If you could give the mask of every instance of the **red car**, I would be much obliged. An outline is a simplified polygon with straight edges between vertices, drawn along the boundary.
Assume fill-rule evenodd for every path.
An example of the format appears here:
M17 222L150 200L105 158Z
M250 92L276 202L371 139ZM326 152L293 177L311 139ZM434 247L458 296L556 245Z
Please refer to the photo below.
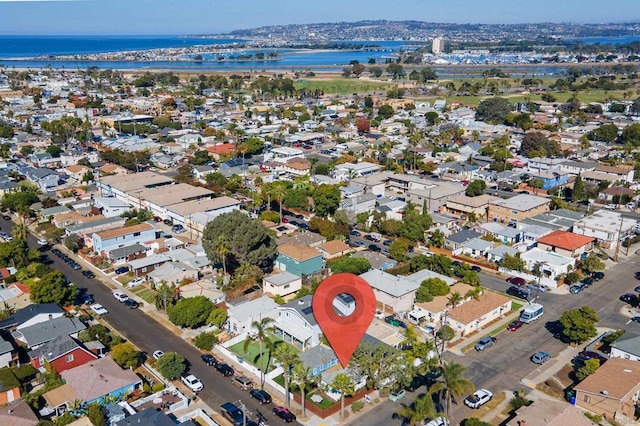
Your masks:
M516 320L512 322L507 326L507 330L511 331L515 331L520 328L524 325L524 322L523 322L519 320Z
M275 415L279 417L287 423L290 423L296 421L296 416L289 410L288 409L281 406L277 406L273 407L272 411Z
M520 277L510 277L506 279L506 281L514 285L520 286L524 286L526 284L526 280Z

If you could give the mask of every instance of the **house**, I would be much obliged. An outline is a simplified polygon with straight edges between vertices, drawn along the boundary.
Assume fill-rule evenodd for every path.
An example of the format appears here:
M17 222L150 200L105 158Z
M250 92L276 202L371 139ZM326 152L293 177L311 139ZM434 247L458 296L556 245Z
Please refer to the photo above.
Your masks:
M271 295L285 297L296 292L302 288L302 278L299 276L289 272L285 271L267 276L263 278L263 291Z
M20 399L21 395L21 385L19 381L14 374L12 370L8 367L3 367L5 368L0 368L0 406L5 405L12 402ZM13 425L15 423L11 422L9 424Z
M136 277L140 277L145 276L161 266L165 263L171 261L170 257L164 254L158 254L149 256L130 261L128 264L130 270L134 275Z
M71 318L63 316L28 326L20 328L13 332L12 336L16 342L32 349L36 349L46 343L62 335L77 337L79 332L87 328L85 324L76 318Z
M94 206L103 216L108 218L113 217L120 216L131 209L131 205L128 203L118 199L114 197L94 197Z
M270 297L262 296L262 297L239 304L234 306L230 306L228 310L228 332L238 335L244 333L251 333L253 330L251 324L255 321L259 322L261 318L268 317L277 320L278 316L277 307L279 306Z
M575 222L573 228L572 233L595 238L600 246L607 248L614 248L618 243L634 235L637 221L623 216L617 212L605 210L599 210L594 213Z
M89 166L73 164L68 166L63 169L64 173L66 174L73 180L77 183L81 183L86 173L92 169Z
M503 245L499 245L486 252L486 256L488 261L494 262L498 263L501 262L505 255L507 254L511 256L515 256L520 252L516 248L508 246Z
M338 364L338 359L334 352L330 347L320 344L321 345L314 346L303 352L299 353L299 360L304 366L310 369L310 375L315 377L334 366Z
M322 255L323 259L332 259L346 255L353 249L342 240L333 240L322 244L318 246L318 250Z
M374 252L367 250L357 251L351 257L358 258L363 258L368 260L370 264L373 269L378 269L382 271L385 271L397 265L397 261L393 260L386 256L379 253Z
M492 249L494 245L494 243L490 241L487 241L481 238L474 238L474 239L464 242L461 249L452 251L453 255L464 254L470 256L474 258L486 257L486 253Z
M18 399L1 406L0 407L0 424L15 426L32 426L38 423L39 419L33 411L30 405L22 399Z
M278 247L279 253L275 261L275 267L283 271L287 271L298 276L306 275L310 275L320 271L324 268L324 263L321 252L313 248L292 244L285 244Z
M30 364L37 370L44 371L46 363L58 373L78 366L99 358L68 335L64 334L58 336L52 340L43 344L36 349L29 351Z
M516 224L522 220L549 211L550 199L545 198L532 195L520 194L514 197L506 199L498 199L489 203L488 220L505 224Z
M273 325L275 330L275 334L302 351L305 351L320 344L321 341L322 331L315 318L311 301L314 296L309 295L299 298L277 308L278 313L278 317Z
M613 419L623 424L636 424L637 416L636 406L640 389L640 364L636 361L618 358L611 358L594 372L574 387L576 404L580 407L600 415L605 415L608 419Z
M495 222L488 222L480 225L480 227L495 239L503 244L515 244L519 242L522 238L522 231L518 229L509 226L505 226Z
M445 248L446 248L452 251L461 251L464 247L464 243L482 236L482 234L473 230L467 228L450 235L445 239Z
M61 317L64 315L64 311L57 304L51 303L45 303L41 304L31 304L23 308L16 311L4 320L0 322L0 329L13 331L14 330L28 327L37 324Z
M203 279L198 281L180 286L179 289L180 293L180 297L186 298L200 296L206 297L217 305L223 303L226 299L225 293L220 290L216 283L209 279Z
M94 402L101 402L108 398L119 398L136 390L142 388L142 381L138 375L131 370L123 369L109 357L104 357L62 372L61 377L65 381L64 385L43 394L43 398L46 402L46 412L58 415L69 410L74 403L79 400L87 404Z
M119 265L127 263L133 260L142 258L147 256L147 249L144 245L136 243L132 245L126 246L119 248L113 249L107 254L107 258L115 265Z
M189 419L176 423L171 415L170 415L158 408L151 406L130 416L110 424L114 426L138 426L142 425L157 426L196 426L200 423L196 423L193 419Z
M490 202L497 200L498 198L490 195L484 194L474 197L470 197L464 194L463 194L450 197L445 204L447 211L453 214L464 215L474 214L476 218L481 219L485 218L487 214L487 210Z
M537 239L537 247L542 250L555 252L567 257L582 258L586 257L588 253L594 249L595 238L576 234L571 232L557 230Z
M598 424L586 417L584 411L573 405L568 404L564 401L560 401L544 398L534 400L531 404L523 406L517 409L515 415L507 421L506 426L534 426L540 424L547 426L595 426Z
M547 233L556 230L571 230L575 222L585 217L585 213L563 209L558 210L552 210L523 220L518 223L518 228L524 230L525 227L531 225L545 228ZM525 233L525 241L535 241L535 238L529 238ZM545 234L540 234L539 237Z
M125 175L130 172L125 168L115 164L107 163L96 169L102 176L117 175L121 176Z
M380 270L372 269L360 275L373 289L377 304L377 309L390 313L397 312L409 311L415 299L415 295L419 285L402 276L395 276Z
M636 361L640 361L640 334L639 334L628 331L611 344L610 358L621 358Z
M297 232L292 234L288 234L280 237L276 240L276 245L279 247L283 245L290 244L296 244L296 245L314 248L326 242L326 237L324 237L319 234L312 232Z
M94 251L104 255L108 254L111 250L156 239L155 229L150 223L142 223L134 225L115 229L111 229L92 234L92 242Z
M58 174L54 171L49 169L41 168L27 168L24 173L28 180L34 184L39 187L39 189L46 192L54 190L58 187L60 178Z
M542 274L540 279L542 283L551 287L557 287L556 280L558 276L569 273L575 268L576 258L564 256L556 252L542 250L538 248L533 248L521 254L520 258L525 261L527 269L532 270L539 266Z
M363 193L362 195L358 195L353 197L346 197L340 204L340 208L352 211L355 214L372 211L375 207L379 197L372 193ZM345 188L353 188L353 186L349 187L342 187L341 189L344 195L345 191Z
M610 166L605 164L597 164L594 171L596 172L600 172L614 175L616 177L611 181L620 181L623 183L630 183L634 181L634 177L635 171L633 165L624 165L622 164L614 166Z
M625 204L634 198L636 194L632 189L622 186L612 186L598 193L598 202L603 203Z
M167 262L157 267L147 275L147 279L152 281L156 286L161 285L162 282L173 283L177 284L186 280L196 281L198 278L198 269L189 266L181 262Z
M0 339L0 367L8 367L19 360L18 354L15 350L12 343L1 338Z

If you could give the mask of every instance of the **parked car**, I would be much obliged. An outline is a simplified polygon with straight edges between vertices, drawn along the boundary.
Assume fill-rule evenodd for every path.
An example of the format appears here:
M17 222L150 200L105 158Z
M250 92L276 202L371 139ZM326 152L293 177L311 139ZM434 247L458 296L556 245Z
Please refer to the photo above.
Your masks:
M511 284L519 286L523 286L526 284L526 280L524 278L518 277L510 277L505 280Z
M221 405L221 414L235 426L242 426L246 423L243 412L234 404L230 402L227 402Z
M170 226L174 224L173 223L172 220L168 219L164 219L163 223L166 225Z
M127 287L130 288L143 284L145 282L144 278L139 277L132 280L127 283Z
M399 388L391 391L389 395L389 400L393 402L397 402L402 399L406 396L406 391L403 389L399 389Z
M6 220L10 221L11 219L11 217L7 215L3 215L2 217L5 221Z
M273 414L280 418L287 423L290 423L296 421L296 416L288 409L281 406L275 406L272 410Z
M492 336L487 336L482 338L476 343L474 347L476 351L482 351L488 348L493 345L496 341L496 338Z
M157 360L164 355L164 352L160 350L157 350L153 352L152 357L156 360Z
M476 391L471 395L467 397L464 401L465 405L473 409L477 409L492 399L493 393L485 389L481 389Z
M175 224L177 225L173 225L171 229L172 229L173 232L177 233L181 233L185 231L185 230L184 226L180 224Z
M441 375L442 374L440 370L436 368L434 368L427 372L427 373L424 377L427 385L431 385L435 383Z
M91 271L87 270L83 270L82 273L83 276L89 279L91 279L95 278L95 274Z
M87 293L82 293L78 296L78 300L79 300L81 304L85 304L89 305L94 303L95 301L92 295Z
M117 300L122 303L129 299L129 297L124 293L116 290L112 292L113 297Z
M588 286L582 283L578 283L580 284L576 284L570 287L569 291L573 294L577 294L583 291Z
M390 246L393 242L392 240L387 239L383 241L383 245L386 246Z
M224 363L217 363L214 368L224 376L229 377L234 375L234 370L228 364Z
M587 350L579 352L578 356L581 357L586 360L588 359L592 359L594 358L599 360L601 365L609 359L605 356L593 351L585 351Z
M512 322L507 326L507 330L511 331L515 331L522 327L525 323L524 322L519 320L516 320Z
M535 291L546 292L548 289L546 285L542 284L532 283L534 284L529 284L528 287L530 291Z
M425 380L423 376L419 375L416 375L412 380L405 388L408 392L413 392L420 388L421 386L425 384Z
M537 364L543 364L551 359L550 355L548 352L544 351L538 351L531 357L531 361Z
M358 237L362 234L359 231L355 230L351 230L350 233L351 236L355 236Z
M638 296L634 294L630 293L626 293L621 296L620 295L620 300L626 303L632 304L636 302L638 298ZM640 289L640 285L639 287L636 287L636 289Z
M48 245L48 241L45 239L38 239L37 242L37 244L41 246L45 246Z
M368 247L368 249L374 252L381 252L381 248L378 246L374 244L370 244Z
M125 266L118 267L115 271L116 274L121 274L125 273L129 271L129 268Z
M251 389L249 392L250 396L257 400L261 405L268 404L272 402L272 398L269 393L261 389Z
M529 291L523 289L518 287L512 286L507 289L507 294L527 300L530 294Z
M108 310L101 305L96 303L96 304L91 305L90 308L93 312L100 316L108 314Z
M594 278L590 277L587 277L583 279L582 278L581 283L587 286L589 286L593 284L596 280Z
M471 268L472 271L478 272L478 273L482 271L481 267L480 267L476 265L472 265Z
M132 299L128 298L123 302L125 306L126 306L130 309L136 309L139 307L139 303L136 301Z
M602 280L605 276L606 275L602 272L595 272L594 274L593 272L592 278L597 281Z
M426 422L425 426L449 426L449 421L444 417L438 417L431 420L427 423Z
M207 365L212 366L216 364L217 362L217 360L213 355L209 354L202 354L201 357L202 361L206 363Z
M640 316L633 316L635 317L631 317L630 320L632 322L640 323Z
M252 381L248 378L245 376L234 376L232 380L232 383L240 387L241 390L248 390L252 389L254 385Z
M204 386L203 385L201 381L195 376L192 374L190 374L186 376L181 376L181 381L192 391L196 393L202 390Z

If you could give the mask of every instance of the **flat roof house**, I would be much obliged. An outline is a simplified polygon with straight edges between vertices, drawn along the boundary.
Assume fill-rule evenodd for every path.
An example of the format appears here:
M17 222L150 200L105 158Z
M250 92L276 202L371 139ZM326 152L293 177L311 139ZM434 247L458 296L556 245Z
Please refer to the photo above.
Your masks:
M392 275L380 270L372 269L360 275L372 288L376 298L378 309L388 313L397 312L409 311L414 303L416 292L419 286L419 283L412 282L405 277Z
M285 271L270 275L263 278L263 291L271 295L285 297L296 292L302 288L302 278L299 276L289 272Z
M488 219L505 224L516 224L522 220L549 211L550 199L545 198L532 195L520 194L514 197L506 199L498 199L489 203Z
M607 248L611 248L618 244L618 240L623 240L635 234L635 229L638 222L634 219L623 217L620 213L606 210L598 210L593 214L583 218L574 223L572 233L595 238L600 246Z
M253 330L251 325L254 320L259 322L262 318L269 317L278 320L278 305L270 298L266 296L262 297L239 304L234 306L230 306L228 310L228 331L237 335L244 333L251 333Z

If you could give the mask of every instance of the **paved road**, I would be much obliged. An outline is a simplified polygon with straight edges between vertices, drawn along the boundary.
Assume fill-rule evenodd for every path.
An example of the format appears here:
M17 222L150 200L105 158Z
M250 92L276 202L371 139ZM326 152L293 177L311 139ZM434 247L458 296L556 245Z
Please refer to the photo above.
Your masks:
M545 328L548 324L558 319L563 311L586 305L593 307L600 317L599 326L616 329L623 328L640 332L640 324L632 323L627 324L628 318L619 313L625 304L618 299L620 295L626 292L633 292L634 287L640 283L634 279L634 271L640 271L640 257L633 256L608 270L604 279L578 294L568 294L562 295L547 293L541 294L538 300L545 308L545 313L541 320L523 327L515 332L504 331L498 335L496 344L482 352L471 351L460 357L449 353L445 353L445 359L465 365L468 369L465 376L473 382L477 388L486 388L496 393L502 390L517 390L523 387L521 380L537 368L528 358L538 350L546 350L554 357L567 346L553 337L552 333ZM353 421L349 425L402 425L402 420L392 418L402 404L387 402ZM483 285L492 289L505 291L509 285L504 279L490 274L481 273ZM474 415L474 411L462 405L457 405L452 412L452 424L457 424L464 419ZM422 388L401 402L406 404L411 403L416 396L426 390Z
M190 364L190 372L200 378L204 385L204 389L199 393L198 397L208 404L212 409L217 410L221 404L230 401L236 403L239 399L246 405L248 412L253 413L252 419L258 409L270 419L270 407L262 407L246 392L242 391L231 383L230 378L224 377L213 368L206 365L200 359L201 352L172 333L167 331L163 326L139 309L131 310L112 296L111 289L96 279L88 279L83 276L80 271L76 271L53 254L48 257L54 262L49 266L63 273L71 282L88 289L88 293L93 294L96 302L101 304L110 312L104 318L110 325L121 333L143 351L149 354L156 350L161 350L165 352L174 351L183 356ZM8 232L13 224L0 217L0 228ZM28 240L30 247L37 247L36 238L29 234Z

